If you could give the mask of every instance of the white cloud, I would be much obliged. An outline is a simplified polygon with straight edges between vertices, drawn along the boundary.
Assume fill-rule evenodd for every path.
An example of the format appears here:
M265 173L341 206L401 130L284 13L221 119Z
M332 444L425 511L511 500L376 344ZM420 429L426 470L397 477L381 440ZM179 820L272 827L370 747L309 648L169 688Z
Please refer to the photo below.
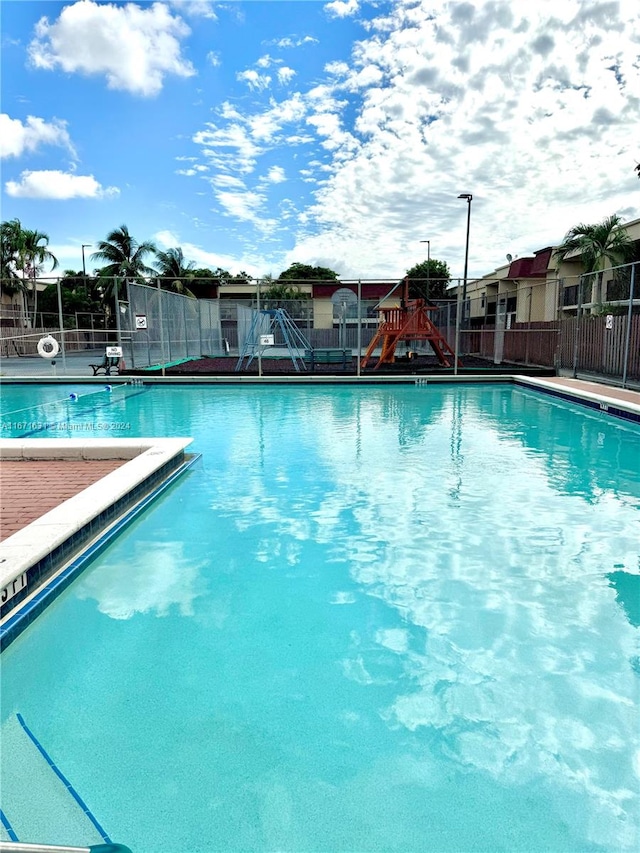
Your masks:
M324 9L331 16L340 18L354 15L359 10L359 0L334 0L324 5Z
M508 252L523 255L559 240L573 223L596 220L623 208L628 219L640 214L633 168L639 157L635 132L640 121L640 75L636 72L640 24L632 0L601 4L591 0L557 0L552 11L502 0L451 3L447 0L396 0L365 23L368 35L352 44L351 56L339 55L307 89L300 74L295 78L298 91L280 101L271 91L272 79L289 72L275 52L301 43L297 35L280 39L243 78L256 96L240 108L227 101L218 110L218 119L194 137L211 166L221 173L253 174L263 154L286 146L295 159L286 173L304 189L313 187L312 204L300 201L297 223L290 219L287 230L296 243L285 259L328 265L351 277L397 277L425 255L420 240L429 238L433 255L448 262L454 277L463 273L466 208L458 193L473 192L469 273L473 276L494 268ZM226 201L226 209L248 220L245 194L254 188L247 185ZM335 16L356 10L356 3L335 3L324 7ZM257 178L258 191L266 190L265 178ZM269 216L265 200L259 216Z
M470 254L472 275L493 269L507 251L525 254L559 240L572 224L585 220L594 221L628 204L628 193L635 188L632 166L639 158L634 134L640 117L640 79L636 66L640 23L629 2L590 7L591 18L578 28L576 15L587 10L572 0L563 0L554 6L555 18L543 10L502 1L465 4L404 0L371 23L371 37L355 44L350 64L332 64L325 70L334 75L333 83L305 94L306 104L314 93L320 102L306 118L307 125L315 128L332 158L329 178L316 193L317 204L307 209L292 257L311 263L333 256L340 267L362 275L398 275L422 256L419 240L430 237L432 250L448 261L454 275L462 274L465 210L458 193L474 192ZM337 96L350 91L356 121L351 125ZM361 236L364 232L377 250L373 254Z
M261 149L254 143L246 129L238 124L233 124L226 128L220 128L212 123L207 123L207 129L197 132L192 139L197 144L203 146L203 152L211 161L213 165L224 169L233 168L238 171L247 173L253 171L257 156L261 153Z
M178 11L191 17L203 17L212 20L218 20L217 16L215 12L215 4L214 0L169 0L169 5L173 6Z
M317 44L320 42L317 38L307 35L308 36L296 37L284 37L270 43L281 49L287 49L309 44Z
M271 183L281 183L286 181L285 171L282 167L278 166L272 166L267 175L267 180Z
M27 152L33 152L42 145L55 145L66 147L75 158L75 153L66 126L66 122L54 118L50 123L41 118L28 115L24 123L17 119L11 119L8 114L4 113L0 115L0 157L17 157Z
M35 37L29 47L30 60L36 68L51 70L58 68L67 73L80 73L88 75L105 75L109 88L126 91L146 97L155 96L161 91L165 75L188 77L195 73L192 65L181 56L181 40L191 32L180 18L171 15L167 6L157 3L143 8L132 3L122 6L83 0L63 8L58 19L52 23L44 16L35 27Z
M215 67L219 67L221 65L221 61L220 54L216 51L209 51L206 56L207 60L211 66Z
M218 267L237 274L242 269L253 277L261 276L265 268L265 262L259 258L255 263L244 257L240 265L237 258L228 254L214 252L204 249L200 246L183 240L178 233L164 230L155 234L153 239L160 248L166 249L179 246L183 249L185 258L195 261L197 267L204 267L214 270Z
M262 91L270 87L271 81L270 75L262 74L253 69L248 69L244 71L236 73L236 79L247 84L252 91Z
M119 194L119 189L115 187L104 188L92 175L83 176L67 173L57 170L44 170L42 171L22 171L19 181L7 181L5 185L7 195L18 198L31 198L55 200L66 200L74 198L100 198L112 196Z
M277 76L280 83L284 85L290 82L296 74L296 71L286 66L284 66L277 69Z

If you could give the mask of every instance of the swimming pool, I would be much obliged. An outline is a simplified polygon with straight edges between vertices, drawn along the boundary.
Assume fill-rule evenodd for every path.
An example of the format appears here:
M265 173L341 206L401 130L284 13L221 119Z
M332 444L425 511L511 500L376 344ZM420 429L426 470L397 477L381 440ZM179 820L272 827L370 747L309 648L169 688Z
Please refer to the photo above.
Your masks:
M127 529L2 655L2 725L21 714L112 837L139 853L222 851L632 851L638 847L640 616L638 611L640 488L640 428L514 386L127 388L67 403L78 387L3 388L4 411L50 402L27 422L40 435L95 435L96 424L122 424L125 435L193 436L203 461Z

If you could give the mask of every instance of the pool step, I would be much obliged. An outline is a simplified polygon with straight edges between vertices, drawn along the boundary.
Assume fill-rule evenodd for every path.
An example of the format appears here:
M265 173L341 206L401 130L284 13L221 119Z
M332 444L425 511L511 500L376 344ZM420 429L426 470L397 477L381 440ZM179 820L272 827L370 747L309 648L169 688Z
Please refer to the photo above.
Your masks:
M0 780L1 808L19 842L42 843L86 847L104 842L104 838L68 788L55 772L20 722L17 715L13 714L0 726L0 737L2 744L0 759ZM2 840L9 840L7 832L3 827Z

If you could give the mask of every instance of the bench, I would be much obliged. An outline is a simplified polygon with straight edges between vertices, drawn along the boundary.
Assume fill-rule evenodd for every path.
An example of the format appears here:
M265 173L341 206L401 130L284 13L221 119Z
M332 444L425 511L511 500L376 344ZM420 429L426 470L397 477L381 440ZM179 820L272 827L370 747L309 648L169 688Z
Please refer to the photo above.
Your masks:
M352 349L330 348L305 349L304 359L305 363L313 370L316 364L341 364L344 369L352 363L353 354Z
M89 364L93 371L93 375L96 376L102 372L106 375L111 375L112 371L119 373L119 363L122 357L118 356L107 356L105 355L102 362L98 364Z

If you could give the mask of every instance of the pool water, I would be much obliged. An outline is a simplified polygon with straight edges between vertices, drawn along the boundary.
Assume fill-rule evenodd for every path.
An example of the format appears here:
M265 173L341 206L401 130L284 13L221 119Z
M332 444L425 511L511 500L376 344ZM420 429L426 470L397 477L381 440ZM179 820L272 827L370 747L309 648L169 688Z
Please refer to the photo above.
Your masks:
M639 845L640 529L640 428L518 387L456 386L116 388L86 397L80 387L3 388L4 413L40 402L20 427L31 435L192 436L203 460L136 520L2 656L2 720L19 712L113 838L139 853L238 851L387 851L431 853L497 851L636 851Z

